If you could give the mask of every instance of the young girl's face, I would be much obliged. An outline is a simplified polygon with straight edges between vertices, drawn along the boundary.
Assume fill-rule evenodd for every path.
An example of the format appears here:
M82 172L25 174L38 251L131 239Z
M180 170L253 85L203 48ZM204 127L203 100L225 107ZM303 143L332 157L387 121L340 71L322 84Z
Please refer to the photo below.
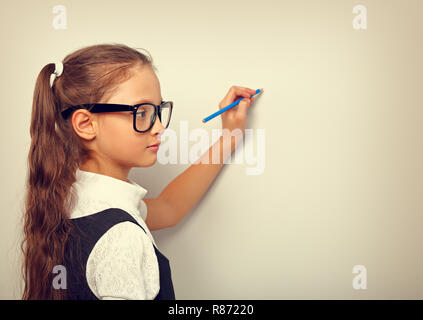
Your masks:
M132 112L111 112L94 114L97 121L95 137L90 143L94 152L96 167L103 169L126 171L133 167L145 167L153 165L157 159L157 152L147 147L160 142L160 135L165 129L157 115L153 127L148 131L144 133L136 132L133 127L133 116ZM114 96L104 103L122 104L133 105L140 103L147 102L160 105L162 99L159 80L151 67L147 66L141 66L133 69L133 76L128 80L120 85Z

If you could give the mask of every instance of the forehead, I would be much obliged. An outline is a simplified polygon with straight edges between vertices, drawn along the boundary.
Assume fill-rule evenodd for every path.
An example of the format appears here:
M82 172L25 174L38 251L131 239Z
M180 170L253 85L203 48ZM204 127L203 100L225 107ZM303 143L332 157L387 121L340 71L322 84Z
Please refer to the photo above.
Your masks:
M148 102L156 104L160 104L162 100L161 90L159 81L153 69L149 66L140 66L132 69L131 72L131 77L120 85L118 90L109 103L116 103L133 105L144 102Z

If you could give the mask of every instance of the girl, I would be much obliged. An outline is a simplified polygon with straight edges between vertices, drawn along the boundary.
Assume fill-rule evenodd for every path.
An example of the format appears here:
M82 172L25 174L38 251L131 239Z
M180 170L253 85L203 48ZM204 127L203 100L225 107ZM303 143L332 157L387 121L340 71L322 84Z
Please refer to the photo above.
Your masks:
M203 163L195 163L173 180L157 198L142 199L148 191L127 177L131 168L152 166L157 161L157 151L161 133L168 127L174 102L163 100L159 83L151 57L125 45L115 44L100 44L79 49L65 58L62 64L47 64L38 75L35 87L30 128L31 144L28 159L29 166L24 221L24 239L22 243L24 288L23 299L175 299L169 261L157 248L150 231L174 226L197 204L222 168L226 152L232 153L244 135L247 110L254 99L255 90L233 85L218 106L222 108L244 96L238 107L221 114L223 132L221 137L200 159ZM212 159L213 148L220 153L219 163ZM55 76L51 87L50 75ZM226 136L231 141L226 145Z

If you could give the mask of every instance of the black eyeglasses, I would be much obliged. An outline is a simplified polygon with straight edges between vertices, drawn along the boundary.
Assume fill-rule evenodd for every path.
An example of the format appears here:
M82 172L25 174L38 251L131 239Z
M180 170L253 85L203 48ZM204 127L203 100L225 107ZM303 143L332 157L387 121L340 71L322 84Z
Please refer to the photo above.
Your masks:
M131 111L133 114L133 126L135 131L143 133L149 131L155 123L157 114L160 120L160 121L165 128L166 129L169 125L173 107L173 101L161 101L161 105L157 105L150 103L143 103L134 105L114 104L83 104L70 107L61 112L63 118L66 119L72 114L72 112L78 109L86 109L93 113L114 112Z

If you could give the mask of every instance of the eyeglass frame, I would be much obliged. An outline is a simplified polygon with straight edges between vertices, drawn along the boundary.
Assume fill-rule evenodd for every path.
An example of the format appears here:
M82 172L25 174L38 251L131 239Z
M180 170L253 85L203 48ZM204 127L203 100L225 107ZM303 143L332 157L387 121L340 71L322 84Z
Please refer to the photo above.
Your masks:
M98 103L88 104L83 104L72 106L66 109L61 112L63 118L66 120L73 111L80 109L86 109L93 113L114 112L131 111L133 114L133 127L136 132L144 133L149 131L153 126L158 115L161 122L161 110L162 106L166 103L170 103L170 108L169 121L165 129L169 126L172 113L173 105L173 101L161 101L160 105L156 105L152 103L142 103L134 105L116 104L108 104L106 103L102 104ZM153 118L150 122L149 129L141 131L136 128L136 115L138 108L143 105L150 105L154 106L155 110ZM86 108L92 106L91 110Z

